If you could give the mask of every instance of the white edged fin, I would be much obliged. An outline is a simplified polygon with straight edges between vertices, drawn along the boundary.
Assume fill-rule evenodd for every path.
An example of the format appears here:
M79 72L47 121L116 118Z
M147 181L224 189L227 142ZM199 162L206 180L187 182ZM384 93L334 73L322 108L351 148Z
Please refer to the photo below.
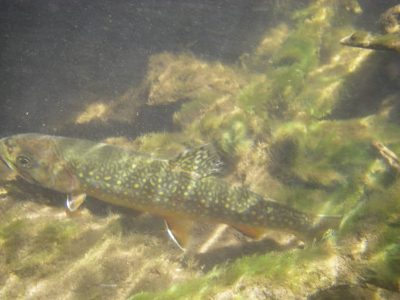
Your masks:
M192 226L193 228L193 223L191 220L185 219L180 219L172 217L164 217L164 221L166 226L167 232L169 236L176 245L183 251L185 251L189 242L190 238L190 233Z
M67 195L66 206L67 210L70 212L74 212L82 205L86 198L86 194L84 192L83 194L79 194L75 195L69 194Z
M168 223L166 220L164 220L167 231L168 234L172 241L183 251L187 250L181 246L181 245L175 237L171 229L169 228Z

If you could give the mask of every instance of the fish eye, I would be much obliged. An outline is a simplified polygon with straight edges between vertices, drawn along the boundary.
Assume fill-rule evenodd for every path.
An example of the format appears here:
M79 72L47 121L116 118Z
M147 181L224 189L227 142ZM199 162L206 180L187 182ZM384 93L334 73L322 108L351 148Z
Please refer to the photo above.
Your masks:
M31 165L31 161L30 157L29 157L25 155L19 155L18 157L17 155L16 161L18 165L24 168L29 168Z

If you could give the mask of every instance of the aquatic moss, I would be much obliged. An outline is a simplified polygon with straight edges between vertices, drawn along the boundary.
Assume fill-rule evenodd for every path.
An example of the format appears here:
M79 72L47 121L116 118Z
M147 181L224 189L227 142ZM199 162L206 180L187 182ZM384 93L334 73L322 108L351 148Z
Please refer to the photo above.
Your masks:
M362 260L356 264L365 280L366 281L388 289L398 290L400 282L400 241L400 202L399 200L400 190L398 186L398 179L389 184L380 185L379 182L365 187L360 195L356 206L347 212L342 223L341 229L338 233L338 239L339 243L347 243L346 240L352 237L356 231L364 245L360 247L361 250ZM388 169L379 169L379 172L386 173Z
M349 19L343 19L343 4L333 5L328 1L320 0L314 2L302 9L293 11L291 30L282 30L282 25L278 25L274 30L269 30L260 45L247 61L258 61L257 65L252 68L258 72L263 72L268 80L264 85L263 96L258 103L256 98L252 101L245 99L247 103L256 103L258 111L273 117L288 119L298 116L316 118L321 118L331 114L339 100L339 95L344 83L343 79L349 72L353 72L359 64L354 63L362 61L354 53L340 47L338 41L343 32L343 27L349 23ZM274 51L265 44L268 42L275 46ZM337 27L331 26L332 22L336 22ZM266 48L266 54L261 50ZM259 66L264 66L263 71Z
M252 179L266 178L268 150L272 152L269 171L281 181L278 185L266 180L261 190L264 195L276 195L279 200L308 212L345 214L338 240L345 243L348 236L364 235L367 231L378 240L369 243L370 247L365 255L368 270L372 270L373 275L366 274L370 282L389 287L396 286L399 274L398 194L396 177L389 173L369 144L375 139L384 143L398 154L400 149L398 134L399 127L375 116L369 118L347 121L319 121L334 110L338 97L345 101L354 96L353 90L346 90L352 95L345 97L336 91L342 86L342 80L354 85L352 79L342 77L352 69L343 67L350 61L360 61L355 55L345 56L335 50L328 54L326 49L336 40L331 34L332 9L329 1L315 1L305 9L294 14L292 32L284 25L277 45L261 53L256 51L250 61L261 63L248 67L263 74L238 82L233 79L241 77L235 69L199 60L192 56L164 54L154 59L155 66L146 83L149 90L149 105L164 104L180 101L185 102L174 116L174 122L182 132L149 134L135 140L131 146L143 152L174 156L186 146L213 141L224 154L241 167L240 171ZM163 288L176 281L177 272L173 272L170 261L161 271L159 267L165 260L164 253L177 254L147 234L130 234L118 219L101 226L101 220L86 219L94 228L79 228L51 219L54 224L37 226L26 220L3 221L7 224L0 227L0 254L8 260L5 272L24 276L45 274L48 270L54 286L63 293L73 289L73 297L92 298L116 296L112 289L129 290L130 294L144 290L150 292L137 294L131 299L197 299L215 296L232 288L237 298L247 298L240 286L248 287L259 286L275 288L281 286L298 294L317 290L324 281L329 285L337 284L337 277L330 281L322 270L328 271L333 268L329 260L333 256L331 250L319 245L300 250L292 250L242 258L232 263L217 267L205 275L174 286L159 294L149 291ZM40 268L42 262L54 269ZM295 121L283 123L289 117Z
M277 26L267 30L267 31L261 39L259 44L252 55L246 53L242 55L239 59L241 64L244 69L248 70L250 69L256 72L260 73L264 73L271 65L271 60L272 54L273 56L277 49L279 49L287 38L289 33L289 28L288 24L284 23L277 24Z
M238 96L237 101L238 105L243 109L244 113L260 118L267 121L268 117L264 110L263 104L269 96L270 84L265 80L256 81L251 83L241 90Z
M385 223L374 223L375 231L380 233L377 240L369 245L366 257L367 263L363 264L362 267L361 273L364 277L366 281L382 287L397 291L400 287L400 228L398 224L400 219L400 209L397 208L395 220L393 217L394 213L392 212L388 217L387 215L388 221Z
M386 225L392 219L400 219L400 189L398 186L398 179L390 186L379 186L373 189L366 190L355 207L354 206L354 211L348 211L349 216L343 226L342 231L343 233L348 232L350 233L355 230L361 230L366 227L364 226L367 219L367 224L372 224L381 228ZM384 241L381 245L385 245ZM392 232L394 229L387 232ZM373 222L371 223L371 217Z
M148 87L148 104L152 105L159 104L166 104L181 101L189 101L199 99L203 99L206 97L214 98L223 95L232 95L236 93L246 81L242 75L235 69L217 62L213 63L198 59L194 55L187 53L176 55L169 53L161 53L150 57L148 71L144 84Z
M25 221L21 219L17 219L9 223L4 224L0 229L0 236L2 247L2 254L5 258L6 263L10 263L16 259L17 259L19 251L25 242L28 235L29 229L29 225Z
M202 118L210 109L210 106L216 101L215 94L203 98L183 103L179 111L173 114L173 119L174 123L181 127L187 126L191 124L194 120Z
M225 266L221 266L214 269L202 277L178 284L173 286L167 290L159 293L140 293L131 297L130 300L163 299L186 299L190 298L199 299L216 296L220 292L233 287L236 284L247 285L251 287L254 282L258 282L261 285L277 283L281 284L283 283L296 294L302 289L303 282L308 282L308 284L318 286L318 277L324 272L315 266L328 261L332 253L330 248L326 244L301 250L293 250L280 253L270 253L263 255L258 255L241 258L234 262Z
M252 131L245 115L238 112L226 115L222 115L215 113L210 113L205 116L198 125L199 133L206 139L213 142L221 152L221 154L227 158L231 159L237 155L241 149L248 148L253 144L252 135Z
M274 131L273 142L271 149L271 160L270 171L285 184L278 193L280 199L285 199L288 203L305 211L322 212L326 213L332 210L337 214L352 205L358 200L360 187L363 183L363 175L375 158L372 151L368 135L358 121L339 122L335 121L320 121L311 123L293 122L287 123Z
M280 117L286 117L293 116L296 106L291 107L300 92L306 85L308 73L319 63L319 57L320 37L326 29L332 14L331 10L324 6L324 1L319 1L309 7L301 11L297 11L293 18L296 23L296 28L290 33L285 41L271 58L273 69L267 73L268 78L271 78L271 89L266 106L268 111L273 115Z
M364 275L367 281L376 285L393 290L397 291L400 286L400 241L397 241L397 243L387 245L382 251L377 253L369 260L369 264L364 272Z
M34 222L24 219L18 219L5 224L0 230L0 238L2 246L1 255L5 257L6 269L15 273L22 277L28 277L34 275L44 275L47 269L53 268L51 264L63 251L72 238L76 227L67 221L62 223L56 222L49 224L42 222ZM43 264L48 268L37 268ZM30 253L28 256L24 253Z
M45 224L43 228L36 234L36 241L38 245L53 245L57 247L63 247L67 241L73 238L77 229L76 225L68 220L65 222L56 222L48 224Z
M134 149L140 152L148 154L168 157L168 156L172 157L176 155L185 148L181 146L187 141L181 134L177 133L166 133L153 133L142 136L138 138L131 144Z

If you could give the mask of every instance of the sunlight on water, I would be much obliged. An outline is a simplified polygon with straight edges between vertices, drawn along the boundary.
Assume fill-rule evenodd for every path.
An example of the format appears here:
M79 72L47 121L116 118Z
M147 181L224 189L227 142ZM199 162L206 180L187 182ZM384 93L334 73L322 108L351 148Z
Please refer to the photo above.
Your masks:
M117 1L111 5L105 1L6 1L0 4L1 71L0 212L0 299L400 299L400 113L400 68L399 27L400 6L397 1L348 0L284 1Z

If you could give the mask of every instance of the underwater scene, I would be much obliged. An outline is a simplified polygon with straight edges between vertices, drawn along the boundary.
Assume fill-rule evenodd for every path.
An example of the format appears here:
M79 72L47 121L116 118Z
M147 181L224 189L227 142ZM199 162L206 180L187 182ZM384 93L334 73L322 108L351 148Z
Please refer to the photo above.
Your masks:
M65 1L3 0L0 6L0 299L117 299L140 300L163 299L400 299L400 2L365 0L169 0Z

